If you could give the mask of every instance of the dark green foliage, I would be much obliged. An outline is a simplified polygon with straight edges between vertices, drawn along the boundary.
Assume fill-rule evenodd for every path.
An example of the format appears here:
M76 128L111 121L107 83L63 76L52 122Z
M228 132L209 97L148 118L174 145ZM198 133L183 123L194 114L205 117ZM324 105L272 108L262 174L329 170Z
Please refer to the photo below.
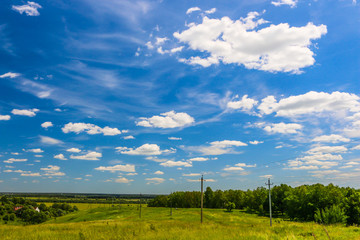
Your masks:
M235 208L235 203L231 202L227 202L226 204L225 202L225 207L229 213L230 212Z
M62 216L68 213L73 212L78 210L77 207L73 207L66 203L57 203L50 207L48 207L43 203L39 205L35 202L22 198L18 198L14 197L10 198L10 199L3 195L0 199L1 204L0 209L0 215L4 215L1 219L6 222L20 220L25 223L30 224L36 224L44 222L50 218L55 217ZM36 209L38 206L39 212ZM18 209L15 211L16 206Z
M285 184L278 186L274 186L271 191L272 199L272 208L274 215L279 214L287 216L292 220L309 221L314 221L316 211L323 211L325 215L332 219L332 211L338 211L333 213L336 217L337 221L343 222L344 218L340 217L343 211L347 225L360 225L360 193L351 188L341 188L332 184L325 186L321 184L305 185L293 188ZM239 190L228 190L224 191L218 190L214 191L209 187L207 187L204 196L204 207L209 208L227 208L226 202L231 202L235 204L235 209L243 209L263 215L267 215L269 210L269 198L268 191L265 187L260 187L254 190L249 190L245 191ZM149 202L149 207L169 207L170 201L173 207L184 208L193 208L200 207L200 192L175 192L168 196L158 196Z
M347 216L345 215L345 211L342 209L337 205L334 205L329 208L321 209L317 209L314 216L316 222L326 224L346 223Z

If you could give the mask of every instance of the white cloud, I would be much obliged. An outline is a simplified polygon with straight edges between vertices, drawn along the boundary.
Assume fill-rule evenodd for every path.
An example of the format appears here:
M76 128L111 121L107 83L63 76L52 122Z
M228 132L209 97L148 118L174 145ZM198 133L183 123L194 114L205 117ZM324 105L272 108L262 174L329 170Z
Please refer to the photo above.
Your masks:
M139 147L134 149L132 148L122 147L118 147L116 148L118 152L122 153L120 154L135 155L145 155L149 156L154 155L160 155L163 153L172 153L176 151L175 149L166 150L162 150L159 148L161 147L156 144L143 144L143 145Z
M40 136L40 139L41 143L52 145L62 144L63 142L57 139L52 138L50 137L44 136Z
M261 144L265 142L261 141L253 140L255 141L249 141L250 144L255 145Z
M74 123L70 122L63 127L62 130L65 133L73 132L77 134L78 134L85 131L88 134L92 135L97 134L101 134L101 133L105 136L112 136L121 134L121 131L117 128L111 128L107 126L103 128L100 127L96 125L87 123Z
M147 184L159 184L164 182L166 180L162 178L158 178L156 177L154 178L147 178L144 180L148 181Z
M273 5L278 7L279 6L284 5L288 5L292 8L296 7L297 1L298 0L278 0L276 1L272 1L271 4L273 4Z
M212 8L210 9L205 11L205 14L211 14L215 13L217 9L216 8Z
M11 158L7 160L2 161L5 163L9 163L20 162L25 162L28 160L26 159L17 159Z
M182 138L180 137L168 137L169 140L182 140Z
M40 110L35 108L34 109L22 110L17 109L13 109L11 112L12 114L17 115L32 117L36 116L36 112L37 112Z
M81 150L77 148L72 148L65 150L68 152L78 153L82 151Z
M335 170L321 170L317 171L312 171L311 173L315 174L313 176L315 177L322 178L326 176L327 175L333 175L338 173L341 171Z
M258 177L262 178L272 178L274 176L272 175L263 175Z
M193 117L192 117L186 113L180 112L182 113L177 113L174 111L170 111L165 113L160 114L160 116L154 116L150 118L140 118L140 121L136 122L137 127L138 126L148 127L165 128L172 128L183 127L191 124L195 121Z
M352 150L360 150L360 145L358 145L354 147L353 146Z
M193 8L189 8L186 12L186 14L189 14L196 11L200 11L202 10L198 7L191 7Z
M156 175L163 175L165 173L159 170L153 173Z
M241 18L233 22L229 17L224 17L220 19L211 19L205 16L200 24L191 23L186 26L190 27L182 32L176 32L173 34L180 42L187 43L192 50L197 50L202 53L204 52L210 55L206 58L201 58L197 56L179 60L183 62L194 65L200 65L207 67L213 64L217 64L221 61L225 64L232 64L243 65L249 69L256 69L273 72L285 72L300 73L302 68L310 66L315 63L314 54L311 50L312 40L319 39L323 35L327 33L327 29L325 25L316 26L311 22L302 27L290 27L288 23L283 23L276 25L272 24L261 29L256 29L261 25L268 22L263 19L257 19L260 13L254 12L249 12L246 18Z
M161 166L168 167L192 167L192 163L190 162L178 161L168 160L168 161L160 163Z
M179 46L181 47L172 48L170 51L170 53L174 53L179 52L183 50L184 46Z
M14 5L12 6L12 10L19 12L21 14L25 13L28 16L38 16L41 14L38 11L39 8L42 8L42 6L37 3L29 1L28 0L27 4L23 5Z
M57 154L59 155L54 155L55 160L56 159L63 160L67 160L67 158L64 158L66 157L62 154Z
M155 45L161 45L165 43L165 42L169 40L167 37L159 38L161 37L156 37L156 40Z
M248 165L245 163L239 163L237 164L233 165L235 166L229 166L224 168L223 170L226 171L242 171L246 170L243 168L249 168L256 167L256 164L252 165Z
M103 157L102 156L102 154L98 152L93 151L91 152L90 152L84 155L77 156L71 155L70 157L71 159L86 160L100 160L99 158Z
M302 125L294 123L291 123L287 124L282 122L280 123L267 125L262 128L267 132L271 134L279 133L284 134L293 134L298 133L298 130L300 130L304 127Z
M20 74L19 73L15 73L10 72L6 73L2 75L0 75L0 78L14 78L20 76Z
M125 140L134 139L135 139L135 137L131 135L123 137Z
M0 115L0 122L2 120L6 121L11 119L11 116L9 115Z
M289 117L294 117L303 115L308 114L313 114L325 112L331 112L335 113L344 112L360 112L360 99L357 95L343 92L335 92L331 93L317 92L311 91L307 93L302 95L292 96L276 101L275 96L269 96L263 99L261 103L258 108L262 114L267 114L276 113L276 116Z
M333 134L329 135L324 135L317 137L316 137L311 141L316 142L328 142L332 143L345 142L350 142L350 139L343 137L339 135Z
M210 146L195 146L187 147L185 148L191 151L194 151L202 153L204 155L218 155L232 153L237 153L234 149L234 147L247 146L247 144L240 141L228 140L225 140L221 141L215 141L210 143Z
M40 173L33 173L29 172L31 173L21 173L21 176L36 177L40 177L41 176Z
M125 172L129 172L134 173L135 171L135 165L129 164L124 164L126 165L122 165L106 166L108 167L102 166L95 168L95 170L102 171L107 171L114 172L118 171Z
M182 174L182 176L188 177L192 177L201 176L201 174L199 173L192 173L188 174Z
M36 149L30 149L26 150L27 152L40 153L44 152L42 149L38 148Z
M197 157L193 158L187 160L190 162L191 162L198 161L196 162L208 161L209 159L210 158L200 157Z
M42 127L46 129L50 127L54 127L53 126L52 122L48 121L43 123L42 122L41 127Z
M119 183L129 183L135 180L131 180L124 177L121 177L114 180L116 181L114 182Z
M55 165L48 165L47 168L41 168L39 169L45 172L45 173L42 175L47 176L53 177L51 176L63 176L66 174L64 173L59 171L60 169L60 167Z
M342 146L318 146L320 147L315 147L306 152L310 154L333 153L338 153L347 152L348 149L346 147Z
M227 107L231 109L238 109L241 111L246 112L250 112L250 110L252 110L254 106L258 104L258 101L254 100L255 99L248 98L248 95L244 95L241 100L237 101L231 101L227 103ZM238 96L235 97L238 98Z

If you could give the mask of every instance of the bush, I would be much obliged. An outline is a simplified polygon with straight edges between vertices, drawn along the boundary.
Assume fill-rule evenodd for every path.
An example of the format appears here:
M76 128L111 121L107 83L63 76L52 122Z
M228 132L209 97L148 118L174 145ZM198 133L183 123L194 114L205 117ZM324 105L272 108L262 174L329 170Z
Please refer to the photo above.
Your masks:
M227 202L225 205L225 209L226 208L228 212L231 212L233 208L234 210L235 206L235 203L231 202Z
M316 210L314 217L315 221L319 223L328 224L342 223L346 223L347 216L345 215L345 211L337 205L333 205L329 208L326 208L321 210L319 209Z

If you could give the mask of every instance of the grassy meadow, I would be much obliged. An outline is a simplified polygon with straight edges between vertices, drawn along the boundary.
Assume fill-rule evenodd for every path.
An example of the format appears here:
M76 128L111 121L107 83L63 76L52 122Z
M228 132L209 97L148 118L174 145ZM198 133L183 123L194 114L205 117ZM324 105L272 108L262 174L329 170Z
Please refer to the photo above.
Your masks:
M320 225L313 223L302 223L286 221L281 219L274 219L273 227L269 228L269 219L237 210L227 212L221 209L204 209L204 223L200 225L200 209L174 209L171 217L169 208L154 208L142 207L142 217L139 218L139 205L123 205L111 207L100 204L92 206L80 203L76 204L80 211L37 225L0 225L0 240L11 240L20 239L25 240L44 239L66 239L70 240L77 239L81 240L88 239L185 239L300 239L346 239L360 239L360 229L356 227L346 227L339 225L326 226L326 230Z

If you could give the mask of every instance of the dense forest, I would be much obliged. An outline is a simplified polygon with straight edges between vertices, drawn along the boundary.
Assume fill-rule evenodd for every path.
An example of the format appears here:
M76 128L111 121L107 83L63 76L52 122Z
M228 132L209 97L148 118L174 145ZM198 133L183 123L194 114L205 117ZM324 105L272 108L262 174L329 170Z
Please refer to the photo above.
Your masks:
M287 217L292 220L303 221L315 221L326 224L339 223L345 223L348 225L360 225L360 193L356 190L352 188L344 188L336 186L332 184L325 186L321 184L308 185L304 185L294 188L285 184L278 185L271 188L272 208L273 213ZM236 209L241 209L252 212L256 212L260 215L266 215L269 210L269 196L268 191L265 187L260 187L256 189L244 191L240 190L219 190L213 191L209 186L204 193L204 208L225 208L234 204ZM165 207L186 208L196 208L200 207L201 192L196 191L191 192L175 192L169 195L161 195L148 202L148 207Z
M9 222L19 221L28 224L35 224L44 222L50 218L54 218L59 217L64 215L78 210L76 206L72 206L68 204L64 203L55 203L51 206L47 206L43 203L39 204L30 200L22 198L15 198L17 197L9 198L3 195L0 199L0 218L5 224Z

